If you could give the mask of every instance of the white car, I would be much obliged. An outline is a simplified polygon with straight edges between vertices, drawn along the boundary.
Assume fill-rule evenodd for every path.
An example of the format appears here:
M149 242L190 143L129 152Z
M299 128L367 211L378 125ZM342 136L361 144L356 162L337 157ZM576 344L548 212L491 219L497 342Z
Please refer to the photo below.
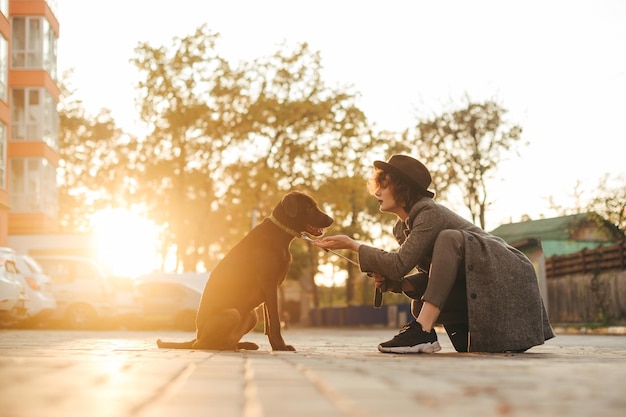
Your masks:
M51 278L43 272L40 266L33 258L28 255L19 254L15 256L17 268L20 276L23 280L23 284L26 291L27 300L26 304L27 312L27 316L25 324L32 326L32 325L45 324L55 311L57 306L52 290Z
M0 258L0 324L13 324L17 321L23 320L26 316L26 298L25 291L22 285L18 280L15 273L17 269L13 261Z
M11 248L5 247L0 247L0 258L6 260L12 261L16 267L15 274L16 279L20 282L25 292L26 299L25 306L27 311L22 324L33 325L42 322L53 313L56 307L56 302L50 288L50 278L41 273L41 271L31 258L26 255L16 255L15 251Z
M113 287L94 261L88 258L59 255L32 255L46 275L50 276L52 292L58 306L51 317L52 321L59 322L65 327L77 329L97 328L113 319L115 295Z
M116 275L110 275L106 277L113 287L115 295L114 302L114 313L115 321L113 324L123 327L127 327L128 321L136 318L141 313L140 298L140 294L132 277Z
M57 303L57 308L51 319L62 321L66 327L74 328L113 327L124 323L125 317L136 317L140 311L137 292L131 279L122 277L110 277L106 275L100 266L95 260L85 257L58 255L32 255L45 273L52 278L52 291Z
M189 331L193 331L196 327L195 320L203 289L209 277L209 273L150 273L136 278L135 283L141 296L139 305L142 309L137 326L160 326Z

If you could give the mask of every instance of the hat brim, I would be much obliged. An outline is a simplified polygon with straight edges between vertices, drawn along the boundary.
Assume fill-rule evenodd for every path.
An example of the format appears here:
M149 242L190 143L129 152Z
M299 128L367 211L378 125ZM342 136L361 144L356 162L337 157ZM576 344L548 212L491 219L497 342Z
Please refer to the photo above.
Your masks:
M419 184L412 178L396 167L386 162L382 161L376 160L373 164L375 168L381 169L382 171L392 172L400 177L418 189L423 193L428 196L432 198L434 195L434 193L424 188Z

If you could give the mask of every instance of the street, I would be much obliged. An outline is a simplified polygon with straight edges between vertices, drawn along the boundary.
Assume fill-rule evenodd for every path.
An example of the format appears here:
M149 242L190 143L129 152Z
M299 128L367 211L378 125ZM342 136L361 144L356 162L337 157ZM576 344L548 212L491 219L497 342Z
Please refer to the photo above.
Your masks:
M260 351L229 352L157 349L155 339L181 341L193 338L193 333L165 331L90 331L0 330L0 413L2 417L142 416L239 416L243 417L318 416L380 417L429 415L438 416L626 416L626 336L562 334L542 345L522 354L460 354L455 352L445 333L438 332L443 351L434 354L408 355L381 354L375 345L395 335L397 329L291 328L284 332L285 341L296 347L297 352L271 352L266 337L258 332L243 338L260 344Z

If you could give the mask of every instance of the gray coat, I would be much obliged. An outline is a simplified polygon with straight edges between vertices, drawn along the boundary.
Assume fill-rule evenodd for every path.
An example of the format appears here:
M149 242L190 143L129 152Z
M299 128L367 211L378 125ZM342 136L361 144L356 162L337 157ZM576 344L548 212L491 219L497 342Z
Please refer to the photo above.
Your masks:
M465 238L465 261L466 283L470 337L470 350L477 352L498 352L523 349L542 344L548 339L554 337L540 294L535 270L532 264L524 254L501 239L486 232L430 198L422 198L411 209L406 223L399 220L394 227L394 235L401 246L397 252L389 252L362 244L359 249L359 261L363 272L376 272L392 280L400 280L414 268L428 271L436 238L443 229L461 230Z

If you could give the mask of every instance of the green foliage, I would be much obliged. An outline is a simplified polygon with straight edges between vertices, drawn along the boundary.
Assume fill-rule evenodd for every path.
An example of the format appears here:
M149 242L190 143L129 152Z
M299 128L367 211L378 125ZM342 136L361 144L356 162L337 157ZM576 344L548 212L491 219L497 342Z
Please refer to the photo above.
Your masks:
M409 142L413 142L415 151L431 169L434 187L439 197L444 198L453 186L461 191L464 202L470 213L474 222L485 228L485 213L489 203L488 198L487 181L508 154L515 151L521 139L522 129L519 125L510 125L505 118L507 111L500 104L490 100L476 104L466 97L466 104L456 109L419 122L414 132L406 131L405 136Z
M58 187L59 187L60 222L64 230L72 232L79 231L86 231L90 229L89 216L104 207L126 207L131 185L128 181L130 164L129 151L131 140L116 125L109 111L104 109L94 116L86 113L81 102L75 99L73 90L67 85L63 83L59 110L60 138L59 142L60 162ZM70 74L64 74L66 81Z
M151 127L150 133L139 144L134 176L137 186L135 198L146 203L155 222L166 225L165 241L167 246L176 245L183 269L193 269L199 261L210 269L225 251L243 236L255 222L268 215L286 191L296 189L308 191L329 210L339 225L346 223L343 216L359 216L353 200L349 211L337 210L332 206L344 200L337 196L361 194L360 201L365 197L361 155L373 147L374 142L365 117L355 104L356 96L347 89L331 88L321 78L321 57L304 43L292 49L283 45L276 53L234 66L221 57L217 50L218 35L201 26L194 34L174 41L170 48L139 44L134 61L142 76L138 86L140 115ZM310 254L310 248L305 246L304 255L294 262L294 270L306 271L312 281L319 258ZM341 188L336 195L324 190L329 177L343 179L350 189ZM354 178L359 178L358 193Z
M626 233L626 182L623 177L617 177L612 181L611 175L607 173L599 180L596 188L590 192L589 199L586 206L586 211L592 211L600 215L618 228L622 233Z
M483 180L519 138L521 128L504 129L504 109L494 103L467 103L467 107L419 123L415 131L373 133L365 115L357 105L358 95L349 87L331 87L323 80L321 56L305 43L290 47L282 44L274 54L234 65L219 54L219 35L202 26L186 37L174 38L168 47L139 43L131 61L138 69L137 100L140 118L149 127L145 137L133 138L121 133L106 110L94 118L85 114L81 104L65 95L62 109L62 210L68 226L79 227L78 220L102 207L125 207L141 205L155 224L161 226L163 251L176 247L179 270L195 270L200 264L210 270L246 232L270 213L284 193L295 188L310 193L335 220L328 234L346 234L365 242L379 241L381 235L387 236L395 218L379 212L377 201L368 194L366 185L375 158L396 153L417 153L430 167L448 167L434 170L436 190L443 198L448 187L456 185L468 190L467 204L482 217L487 203ZM321 303L313 281L320 264L335 258L303 241L295 240L291 248L294 259L289 277L312 287L315 306ZM372 303L373 282L345 260L337 260L348 272L345 300L349 304ZM344 253L354 259L356 254Z
M585 187L581 179L577 180L571 190L570 196L571 202L566 205L562 203L557 203L553 197L549 197L548 201L551 209L555 211L560 215L564 215L584 213L595 213L599 215L601 219L607 221L621 231L622 236L626 231L626 182L623 176L605 173L597 182L593 187ZM615 231L608 230L609 235Z

